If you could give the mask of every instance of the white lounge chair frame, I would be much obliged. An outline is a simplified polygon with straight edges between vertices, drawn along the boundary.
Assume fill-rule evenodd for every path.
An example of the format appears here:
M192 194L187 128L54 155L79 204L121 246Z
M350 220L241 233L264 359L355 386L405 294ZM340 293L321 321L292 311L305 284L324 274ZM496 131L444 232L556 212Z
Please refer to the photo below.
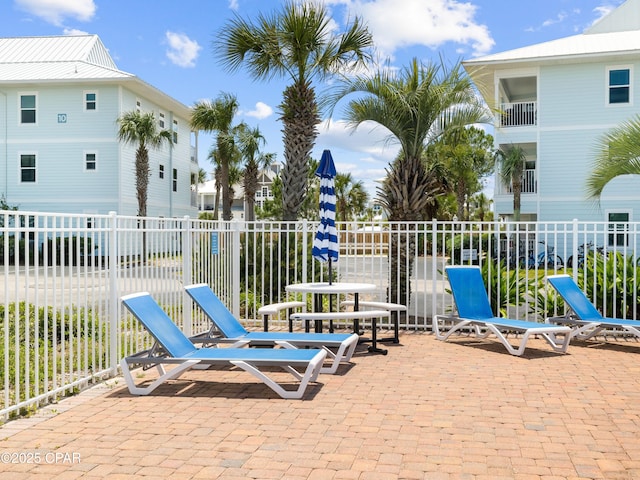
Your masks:
M122 297L122 302L131 313L140 321L156 340L156 345L148 350L123 358L120 363L125 380L130 392L135 395L148 395L168 380L179 378L182 374L198 365L233 365L251 374L269 387L281 397L287 399L301 399L309 383L316 381L326 355L326 351L317 349L295 349L203 348L197 349L146 291ZM276 366L290 373L299 383L296 390L288 390L265 373L260 368ZM159 377L145 387L137 386L131 373L131 367L141 365L145 368L156 367ZM168 364L177 365L168 371L163 367Z
M561 353L566 353L571 337L569 327L497 317L493 315L479 267L475 266L446 266L445 270L449 279L456 306L458 310L458 315L435 315L433 322L433 328L437 339L445 341L453 334L468 329L478 338L483 339L494 334L511 355L520 356L524 353L529 339L532 335L539 335L547 341L554 351ZM521 337L519 344L514 347L507 337L508 332L518 333ZM445 321L453 323L452 327L443 332L440 323ZM562 336L562 341L558 341L556 335Z
M546 323L569 326L572 330L571 336L580 340L588 340L608 330L615 329L640 338L640 321L607 317L603 316L569 275L563 274L547 276L547 280L564 300L567 310L565 315L547 318Z
M184 287L186 291L211 322L211 329L206 334L192 337L192 341L205 344L222 342L232 342L231 347L239 347L249 345L279 345L285 348L320 348L325 350L330 364L322 367L320 373L336 374L340 364L350 362L358 343L359 336L355 334L329 334L278 332L248 332L215 294L207 284L201 283ZM215 332L219 332L224 338L214 337ZM296 313L292 313L291 319L295 318Z

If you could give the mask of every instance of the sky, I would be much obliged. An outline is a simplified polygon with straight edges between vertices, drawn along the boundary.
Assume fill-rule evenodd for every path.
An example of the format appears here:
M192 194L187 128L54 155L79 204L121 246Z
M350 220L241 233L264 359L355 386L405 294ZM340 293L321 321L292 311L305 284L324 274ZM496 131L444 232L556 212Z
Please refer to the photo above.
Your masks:
M205 99L214 99L224 92L237 96L240 107L235 123L243 121L253 127L259 127L266 140L264 153L276 153L276 162L283 163L282 129L278 109L288 79L255 81L242 69L234 73L226 72L214 56L213 43L226 24L237 15L246 19L256 18L259 11L268 14L280 8L281 0L0 0L0 37L65 35L90 33L98 35L120 70L133 74L188 106ZM447 64L578 34L623 2L623 0L539 0L532 2L496 0L325 0L339 33L354 15L362 18L372 34L376 49L376 57L394 68L403 69L414 57L425 63L444 59ZM341 118L341 107L346 106L346 98L337 106L332 118L323 118L312 157L319 159L323 150L330 149L339 173L350 173L355 181L361 181L371 195L375 195L377 182L385 176L385 169L398 152L398 145L388 140L388 131L370 124L364 124L354 131ZM207 157L214 138L201 132L199 139L199 165L209 173L213 169ZM317 94L330 91L332 83L315 83ZM492 182L488 181L486 189L490 195Z

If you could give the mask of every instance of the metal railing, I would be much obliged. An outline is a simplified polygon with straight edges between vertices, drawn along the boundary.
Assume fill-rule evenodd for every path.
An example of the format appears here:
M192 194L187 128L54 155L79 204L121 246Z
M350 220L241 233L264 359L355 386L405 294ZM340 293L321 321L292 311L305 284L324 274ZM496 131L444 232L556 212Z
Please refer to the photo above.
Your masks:
M531 194L537 193L537 186L536 169L524 169L521 179L521 194ZM513 189L511 185L507 186L503 182L499 182L496 186L496 195L507 194L513 194Z
M187 335L197 334L209 328L207 322L182 291L185 284L206 282L242 322L256 329L263 324L257 313L259 306L291 299L284 287L291 283L328 280L327 266L313 259L310 251L317 223L304 221L288 223L259 221L252 223L209 221L187 218L145 218L111 215L68 215L33 212L0 211L0 266L3 278L0 311L0 415L5 420L116 374L120 358L151 346L149 335L120 306L121 295L148 290ZM569 271L585 288L601 311L637 319L639 223L625 223L624 235L611 235L610 223L559 222L519 223L487 222L427 222L417 223L355 222L339 224L341 256L334 268L334 280L373 283L377 288L365 300L388 300L408 305L408 313L399 320L402 329L429 330L433 315L454 309L443 272L447 264L473 263L479 265L492 279L488 291L495 309L517 318L539 321L563 308L545 286L545 274ZM587 243L600 247L597 265L589 267ZM285 319L273 321L274 327L285 327ZM566 267L570 255L574 259L572 269ZM311 298L305 298L310 309Z
M526 102L518 102L502 103L500 106L500 127L533 126L537 124L537 101L528 101Z

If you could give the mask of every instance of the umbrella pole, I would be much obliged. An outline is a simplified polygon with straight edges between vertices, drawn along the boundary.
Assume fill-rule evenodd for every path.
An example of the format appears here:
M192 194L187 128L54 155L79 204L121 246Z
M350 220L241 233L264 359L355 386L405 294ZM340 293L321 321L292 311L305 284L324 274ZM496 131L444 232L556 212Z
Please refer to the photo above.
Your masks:
M333 284L332 283L332 261L330 257L328 260L328 265L329 285Z

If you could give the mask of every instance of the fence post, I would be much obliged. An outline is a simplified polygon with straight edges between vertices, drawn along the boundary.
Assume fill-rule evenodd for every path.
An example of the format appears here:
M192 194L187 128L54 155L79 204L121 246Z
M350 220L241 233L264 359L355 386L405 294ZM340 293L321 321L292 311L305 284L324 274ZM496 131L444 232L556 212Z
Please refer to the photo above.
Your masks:
M572 271L573 279L577 284L578 276L578 254L577 256L578 248L578 238L579 234L578 227L578 220L574 218L572 222L572 254L573 258ZM586 257L587 253L586 248L583 253L585 256L585 264L586 262ZM565 257L568 262L568 256L565 255Z
M305 282L309 281L307 264L308 265L307 259L309 254L308 249L308 222L305 218L302 223L302 256L301 260L302 264L302 279L295 279L296 281L300 281ZM313 276L310 280L313 281Z
M110 293L109 304L110 315L109 336L109 359L112 377L117 375L118 359L118 332L120 324L119 292L118 285L118 255L117 248L118 244L117 231L117 218L115 210L108 213L110 217L109 224L109 259L108 263L109 275L109 289Z
M193 283L192 263L192 232L190 218L187 214L183 218L184 225L182 235L181 249L183 256L183 274L182 285L185 286ZM193 309L191 308L192 302L186 293L182 291L183 307L183 326L185 335L189 337L193 335L193 322L192 315ZM186 308L188 304L189 308Z
M233 222L233 229L232 236L233 240L231 244L233 250L231 270L232 274L232 306L233 312L236 318L240 318L240 279L241 275L240 268L241 245L240 230L240 222Z
M432 242L432 246L431 250L432 260L431 264L432 270L431 274L432 282L432 318L432 323L437 313L437 288L435 288L437 281L437 274L438 252L438 246L439 238L437 230L437 219L433 218L431 222Z

